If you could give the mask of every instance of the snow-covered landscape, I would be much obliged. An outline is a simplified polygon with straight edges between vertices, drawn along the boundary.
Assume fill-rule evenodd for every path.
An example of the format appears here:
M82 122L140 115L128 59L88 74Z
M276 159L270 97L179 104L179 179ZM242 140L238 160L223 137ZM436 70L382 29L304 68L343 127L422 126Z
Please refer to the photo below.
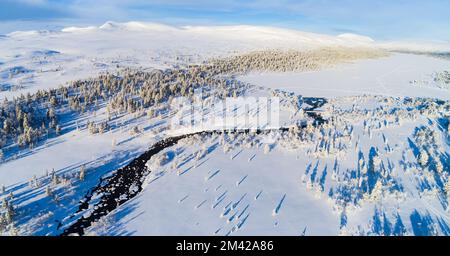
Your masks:
M335 36L264 26L237 25L223 26L172 26L146 22L108 22L100 26L66 27L60 30L16 31L0 36L0 202L0 235L191 235L228 236L232 235L351 236L450 235L450 43L415 43L399 41L378 41L368 37L348 33Z

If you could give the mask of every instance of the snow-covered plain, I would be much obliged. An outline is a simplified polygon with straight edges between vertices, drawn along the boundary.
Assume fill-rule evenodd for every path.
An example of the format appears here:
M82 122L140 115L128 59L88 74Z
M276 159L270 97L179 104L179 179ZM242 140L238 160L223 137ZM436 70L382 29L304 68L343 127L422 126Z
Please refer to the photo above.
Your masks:
M326 128L334 134L320 135L322 131L313 131L315 140L294 145L289 144L295 140L280 134L260 135L257 143L247 145L234 138L228 138L224 144L218 136L183 141L159 154L176 155L167 164L155 164L155 157L147 163L151 170L141 194L98 221L85 233L105 235L395 235L450 235L450 216L445 187L449 174L449 141L447 131L450 93L448 89L435 85L434 74L450 69L450 60L421 55L392 53L388 57L355 61L311 72L259 73L240 75L236 79L255 85L245 96L269 96L272 89L279 89L310 97L325 97L330 101L318 110L326 119L339 118L335 126ZM123 23L109 22L99 27L69 28L58 31L15 32L0 38L0 98L8 98L59 86L76 79L94 77L103 72L114 72L129 67L150 70L154 68L171 68L205 61L209 59L266 49L303 50L335 46L378 48L403 51L438 52L450 51L449 45L424 45L381 42L355 35L327 36L282 29L245 26L223 27L175 27L137 22ZM58 235L73 222L70 218L85 194L98 183L100 178L123 166L144 152L157 141L185 131L169 129L169 116L146 117L130 114L112 120L115 128L105 133L92 135L85 126L87 121L101 121L107 118L106 107L101 104L98 109L72 119L63 120L62 135L46 140L34 148L8 154L0 165L0 184L6 187L0 198L8 198L15 208L14 225L7 234L36 235ZM288 105L281 108L281 126L289 127L304 118ZM403 97L439 99L444 103L411 103ZM433 131L433 140L424 144L416 135L418 131ZM429 167L418 163L420 148L429 151ZM85 176L81 182L78 177L81 168L86 168ZM328 154L332 140L337 152ZM205 149L208 153L197 158L197 152ZM373 164L375 154L382 163ZM138 126L140 133L130 132ZM438 172L437 162L444 166ZM84 215L96 206L92 204ZM54 183L55 174L60 180Z
M293 92L306 96L315 97L330 97L353 96L367 94L400 97L425 97L438 98L446 100L450 100L450 91L440 88L432 83L426 86L412 86L412 81L431 81L433 72L442 72L450 69L450 61L422 55L402 54L394 54L390 57L374 60L362 60L355 63L341 65L337 67L315 72L291 73L255 73L246 75L240 78L243 81L271 88L275 88Z
M333 213L332 204L320 199L300 185L304 167L294 168L300 164L295 161L297 154L279 151L265 156L262 149L237 149L227 154L217 145L219 141L215 141L209 145L214 151L196 163L192 162L179 167L179 173L174 170L159 170L150 176L145 190L139 197L120 208L109 220L119 216L120 222L112 227L102 223L92 229L99 234L119 234L123 232L135 235L229 235L233 233L241 235L301 235L306 228L307 235L334 235L339 228L339 216ZM188 156L196 151L196 147L188 147L182 156Z
M367 115L352 111L350 105L358 103L377 114L381 106L388 112L397 109L410 108L399 101L389 108L383 97L375 99L368 97L340 98L332 102L343 121L314 134L311 141L297 141L291 135L274 133L255 137L225 136L214 136L182 142L164 151L160 156L171 156L169 161L161 165L156 157L147 164L152 171L140 196L122 206L113 215L105 217L90 229L90 234L167 235L232 235L438 235L449 235L448 223L449 219L443 184L446 175L436 175L437 167L432 164L426 169L418 163L419 150L426 148L436 152L436 157L442 157L449 149L446 131L441 131L439 120L433 121L424 116L403 119L400 123L392 119L393 115L385 116L385 120L367 119ZM435 139L423 143L417 133L422 130L436 131ZM449 168L444 156L442 170L445 174ZM352 128L345 133L350 123ZM270 151L263 145L270 145Z

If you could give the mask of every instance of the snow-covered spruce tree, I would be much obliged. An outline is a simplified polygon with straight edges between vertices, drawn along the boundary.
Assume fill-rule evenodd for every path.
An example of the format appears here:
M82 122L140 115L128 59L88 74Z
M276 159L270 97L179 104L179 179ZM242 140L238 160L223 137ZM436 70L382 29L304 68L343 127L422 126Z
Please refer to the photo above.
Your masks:
M38 181L36 175L33 175L33 176L29 183L29 186L33 188L37 188L38 186Z
M421 149L418 156L418 160L419 164L423 167L427 167L428 166L429 156L427 152L425 150Z
M13 204L9 201L8 200L7 198L3 198L2 201L2 208L4 213L3 216L3 220L7 222L5 223L8 224L12 223L12 219L14 214L14 208ZM13 199L9 199L11 200Z
M176 168L177 170L178 164L178 159L176 158L174 159L173 160L171 164L171 169L175 170Z
M97 131L98 129L98 133L102 134L108 131L109 131L110 127L107 121L103 121L105 122L101 122L98 126Z
M450 118L448 118L447 124L448 122L447 127L447 135L450 136Z
M8 202L6 197L5 196L2 200L2 209L8 209L9 207L9 202Z
M450 211L450 179L448 179L447 182L444 183L444 187L443 189L446 196L446 209L449 213Z
M439 174L443 174L444 168L444 167L441 161L439 160L435 160L435 166L436 170Z
M374 171L376 171L380 169L380 164L381 166L382 161L379 154L378 150L374 150L374 153L372 157L372 162Z
M53 194L52 190L50 186L48 186L45 188L45 192L46 196L50 196L49 197L53 195Z
M269 154L271 150L271 146L269 144L265 144L264 147L264 151L263 149L264 153L265 154Z
M228 143L226 140L225 143L223 146L223 151L224 153L228 153L230 152L232 148Z
M61 134L61 129L60 125L56 125L55 130L56 134L59 135Z
M60 179L59 178L56 174L54 170L53 169L51 176L51 183L54 185L58 185L60 183Z
M79 179L80 181L84 181L85 177L85 167L83 164L80 168L79 175Z
M141 133L139 127L137 126L133 126L133 127L130 131L130 132L132 135L136 135Z
M371 195L370 195L372 200L375 201L379 200L382 196L383 192L383 185L381 180L379 178L375 184L374 188L372 190Z

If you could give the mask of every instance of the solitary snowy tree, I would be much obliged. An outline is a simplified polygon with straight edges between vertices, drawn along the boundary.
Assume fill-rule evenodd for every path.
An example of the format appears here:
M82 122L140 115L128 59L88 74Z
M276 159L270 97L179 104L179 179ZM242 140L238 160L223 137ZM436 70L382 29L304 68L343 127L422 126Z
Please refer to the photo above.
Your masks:
M9 206L9 204L6 198L4 197L2 200L2 207L3 209L7 209Z
M33 175L32 179L30 181L30 186L32 187L36 187L34 188L38 187L38 183L36 175Z
M441 174L443 173L444 167L441 161L437 160L436 163L436 171Z
M59 179L55 172L53 170L52 173L52 177L51 181L52 179L52 184L55 185L57 185L59 183Z

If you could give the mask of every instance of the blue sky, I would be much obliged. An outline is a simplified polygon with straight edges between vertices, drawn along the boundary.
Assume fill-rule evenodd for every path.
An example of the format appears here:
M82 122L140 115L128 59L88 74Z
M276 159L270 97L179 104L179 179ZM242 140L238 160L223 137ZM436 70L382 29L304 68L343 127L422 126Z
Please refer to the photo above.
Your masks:
M381 40L391 40L408 39L442 41L450 41L450 0L277 0L223 0L219 1L209 0L57 0L0 0L0 33L6 33L17 30L57 28L70 25L99 25L109 20L118 21L128 21L133 20L159 22L174 25L229 25L238 24L265 25L283 27L328 34L355 33L369 36Z

